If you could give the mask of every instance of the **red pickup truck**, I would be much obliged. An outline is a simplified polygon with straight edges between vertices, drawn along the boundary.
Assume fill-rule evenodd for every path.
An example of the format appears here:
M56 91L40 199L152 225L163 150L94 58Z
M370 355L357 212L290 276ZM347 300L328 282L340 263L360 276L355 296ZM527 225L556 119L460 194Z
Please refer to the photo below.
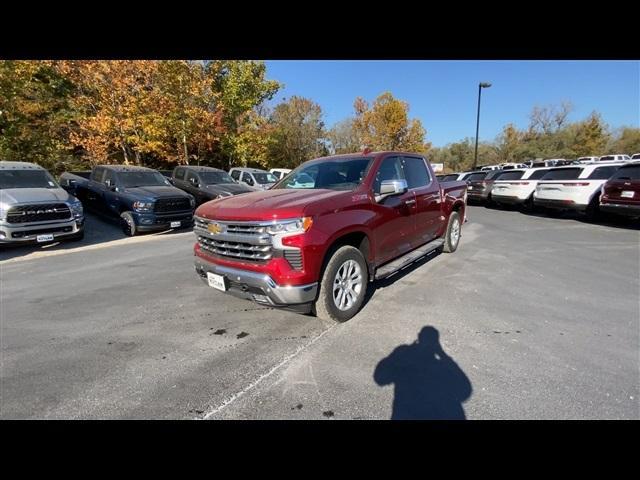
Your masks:
M365 152L358 154L338 155L311 160L302 164L268 190L212 200L196 209L194 231L198 239L194 247L196 273L211 287L265 305L307 313L312 312L322 318L342 322L354 316L362 305L369 282L386 277L436 249L452 252L457 249L466 208L466 181L439 183L428 161L422 155L402 152Z

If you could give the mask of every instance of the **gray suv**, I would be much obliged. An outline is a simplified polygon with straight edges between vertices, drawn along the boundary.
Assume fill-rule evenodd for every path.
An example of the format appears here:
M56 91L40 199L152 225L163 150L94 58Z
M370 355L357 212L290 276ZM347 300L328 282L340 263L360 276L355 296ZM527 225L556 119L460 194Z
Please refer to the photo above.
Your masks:
M1 161L0 166L0 244L37 243L46 243L61 240L78 240L84 237L84 216L82 203L78 199L61 188L47 170L33 163Z

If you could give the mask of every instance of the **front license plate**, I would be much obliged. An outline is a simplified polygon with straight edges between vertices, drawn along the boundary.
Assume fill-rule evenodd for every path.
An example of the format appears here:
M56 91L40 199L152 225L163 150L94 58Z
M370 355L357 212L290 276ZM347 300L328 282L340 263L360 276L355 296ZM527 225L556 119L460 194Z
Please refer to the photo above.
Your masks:
M633 198L635 193L634 191L622 191L621 193L621 197L628 198Z
M38 243L39 242L44 242L51 241L54 239L54 235L52 234L45 234L41 235L37 235L36 239Z
M179 221L172 221L174 222L170 222L170 227L173 228L177 228L181 226L181 222Z
M209 286L217 289L222 291L226 291L226 287L225 280L224 276L219 275L208 272L207 273L207 277Z

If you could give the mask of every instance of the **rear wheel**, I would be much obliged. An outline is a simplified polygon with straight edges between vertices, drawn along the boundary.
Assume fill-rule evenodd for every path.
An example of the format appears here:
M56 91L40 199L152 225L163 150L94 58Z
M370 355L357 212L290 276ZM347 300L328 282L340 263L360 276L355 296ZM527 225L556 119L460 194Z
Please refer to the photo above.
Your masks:
M315 304L315 313L319 318L336 322L345 322L354 316L359 310L364 300L367 288L368 276L367 266L363 255L357 248L350 246L342 246L333 253L325 268L320 284L318 298Z
M447 229L445 235L445 242L443 246L443 251L447 253L451 253L455 251L458 247L459 241L461 234L461 227L460 216L458 212L455 211L450 214Z
M599 197L596 195L590 202L585 211L587 219L594 221L599 219L601 215L599 208Z
M124 233L128 236L136 236L137 231L134 219L130 212L125 212L121 214L121 226Z

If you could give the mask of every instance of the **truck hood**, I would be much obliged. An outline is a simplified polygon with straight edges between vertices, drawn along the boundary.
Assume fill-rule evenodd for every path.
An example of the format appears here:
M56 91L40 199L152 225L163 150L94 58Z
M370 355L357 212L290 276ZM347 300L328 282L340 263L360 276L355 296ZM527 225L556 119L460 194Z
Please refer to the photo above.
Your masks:
M240 221L255 220L267 220L299 217L304 215L305 209L315 202L325 201L346 194L350 194L354 192L337 191L322 189L277 189L275 190L259 191L231 197L220 198L204 204L196 210L196 215L201 217L219 220L236 220Z
M126 188L123 193L133 195L137 197L145 197L153 200L153 199L173 197L190 197L189 194L175 187L169 186L141 186L139 187Z
M229 194L236 195L242 193L254 192L256 190L249 187L238 184L227 183L225 184L218 184L206 185L204 188L205 191L217 195L229 196Z
M13 189L4 189L0 190L0 202L8 204L20 204L46 202L62 202L74 200L74 197L61 188L15 188Z

